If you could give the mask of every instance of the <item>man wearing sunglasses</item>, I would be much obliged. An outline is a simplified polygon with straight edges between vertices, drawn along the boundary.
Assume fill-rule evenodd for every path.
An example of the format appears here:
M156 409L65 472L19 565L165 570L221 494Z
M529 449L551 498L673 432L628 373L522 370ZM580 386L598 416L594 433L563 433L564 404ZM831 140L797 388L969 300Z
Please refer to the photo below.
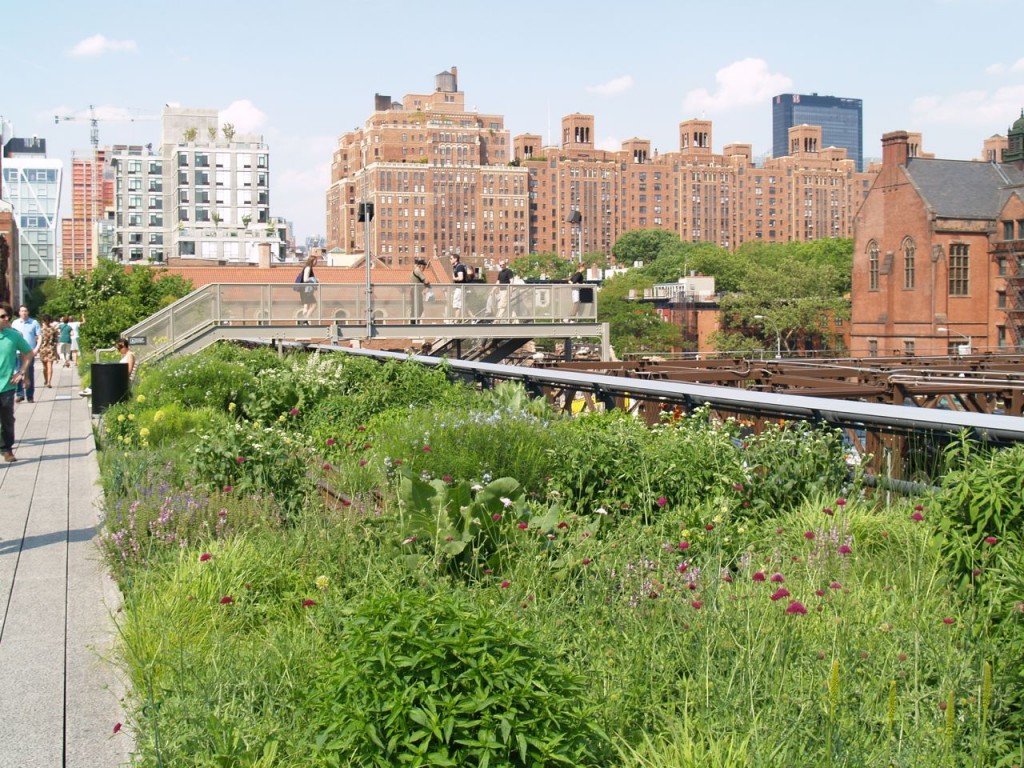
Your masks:
M42 330L38 321L30 317L30 312L27 306L20 305L18 317L11 319L11 327L22 335L25 340L32 348L33 354L38 354L41 338ZM20 402L26 400L30 403L34 403L34 361L22 379L17 383L16 401Z
M23 382L34 361L34 349L20 332L11 327L13 311L9 304L0 304L0 452L7 463L15 461L13 450L15 439L15 391Z

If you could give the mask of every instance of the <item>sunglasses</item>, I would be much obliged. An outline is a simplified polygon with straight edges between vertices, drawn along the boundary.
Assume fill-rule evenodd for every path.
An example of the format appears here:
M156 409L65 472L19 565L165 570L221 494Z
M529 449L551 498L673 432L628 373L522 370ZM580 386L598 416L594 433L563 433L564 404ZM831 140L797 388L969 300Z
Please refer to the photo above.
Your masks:
M2 313L0 313L0 319L10 319L10 315Z

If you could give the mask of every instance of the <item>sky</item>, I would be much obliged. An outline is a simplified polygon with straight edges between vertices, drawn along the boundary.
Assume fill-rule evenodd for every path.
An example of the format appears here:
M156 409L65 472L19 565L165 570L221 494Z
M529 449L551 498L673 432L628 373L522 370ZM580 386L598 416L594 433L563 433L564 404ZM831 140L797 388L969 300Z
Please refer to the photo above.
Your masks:
M857 3L749 0L634 0L630 2L534 0L500 3L477 0L292 0L286 3L257 0L94 0L90 3L6 2L0 13L0 117L13 125L14 135L46 137L49 156L66 161L89 152L90 104L99 118L100 145L160 143L159 115L165 104L216 109L240 131L261 134L271 153L271 214L293 221L298 242L325 231L325 193L330 180L331 155L341 134L366 123L376 92L397 98L434 90L434 75L456 65L468 108L503 116L512 136L532 132L557 141L561 116L577 112L595 115L596 146L612 150L631 137L647 138L660 153L677 149L677 123L695 116L713 120L713 150L732 142L752 144L756 158L771 151L771 98L778 93L813 93L863 99L865 158L881 157L880 136L894 129L923 132L923 150L947 159L979 158L984 138L1005 132L1024 107L1024 42L1002 30L1018 26L1019 0L863 0ZM70 209L69 193L64 189L62 213Z

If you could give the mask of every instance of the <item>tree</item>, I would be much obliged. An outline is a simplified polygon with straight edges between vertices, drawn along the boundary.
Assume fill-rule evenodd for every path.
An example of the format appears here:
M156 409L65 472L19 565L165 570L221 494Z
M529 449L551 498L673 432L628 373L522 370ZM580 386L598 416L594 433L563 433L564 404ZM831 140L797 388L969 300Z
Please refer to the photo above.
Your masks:
M651 304L628 298L632 289L641 297L645 288L650 288L653 284L651 280L635 269L606 280L601 289L598 307L598 321L609 323L610 340L613 347L620 353L647 351L652 352L663 352L679 347L682 342L679 329L663 320Z
M232 141L235 135L236 131L235 126L231 123L225 123L222 127L222 131L225 138L228 142Z
M642 261L645 265L658 259L664 250L681 245L681 240L676 234L667 230L657 229L640 229L629 231L620 236L613 246L612 252L617 264L628 267Z
M574 272L575 264L571 261L554 253L543 252L530 254L514 260L509 264L514 273L526 280L537 279L544 275L551 280L566 280Z

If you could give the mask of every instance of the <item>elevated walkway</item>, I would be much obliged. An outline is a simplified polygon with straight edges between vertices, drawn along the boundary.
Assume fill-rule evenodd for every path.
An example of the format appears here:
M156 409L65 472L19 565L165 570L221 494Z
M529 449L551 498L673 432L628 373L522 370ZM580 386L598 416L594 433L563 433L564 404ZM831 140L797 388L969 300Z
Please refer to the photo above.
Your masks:
M35 402L16 404L16 463L0 463L0 618L0 768L114 768L128 763L131 740L126 730L114 735L114 724L126 721L120 702L124 688L107 659L115 633L112 617L120 604L118 592L100 559L95 530L100 514L99 474L88 399L77 397L80 387L76 369L57 367L52 388L36 387ZM36 382L42 384L42 366L36 362Z
M582 338L598 340L604 359L610 355L607 324L598 323L594 287L559 284L434 286L434 301L423 302L420 286L409 284L373 284L368 294L365 285L228 284L208 284L124 332L140 362L178 354L192 353L220 339L315 341L358 344L371 339L403 340L423 353L459 357L471 351L491 361L503 359L531 340L545 338L568 340ZM303 308L312 305L307 317Z

